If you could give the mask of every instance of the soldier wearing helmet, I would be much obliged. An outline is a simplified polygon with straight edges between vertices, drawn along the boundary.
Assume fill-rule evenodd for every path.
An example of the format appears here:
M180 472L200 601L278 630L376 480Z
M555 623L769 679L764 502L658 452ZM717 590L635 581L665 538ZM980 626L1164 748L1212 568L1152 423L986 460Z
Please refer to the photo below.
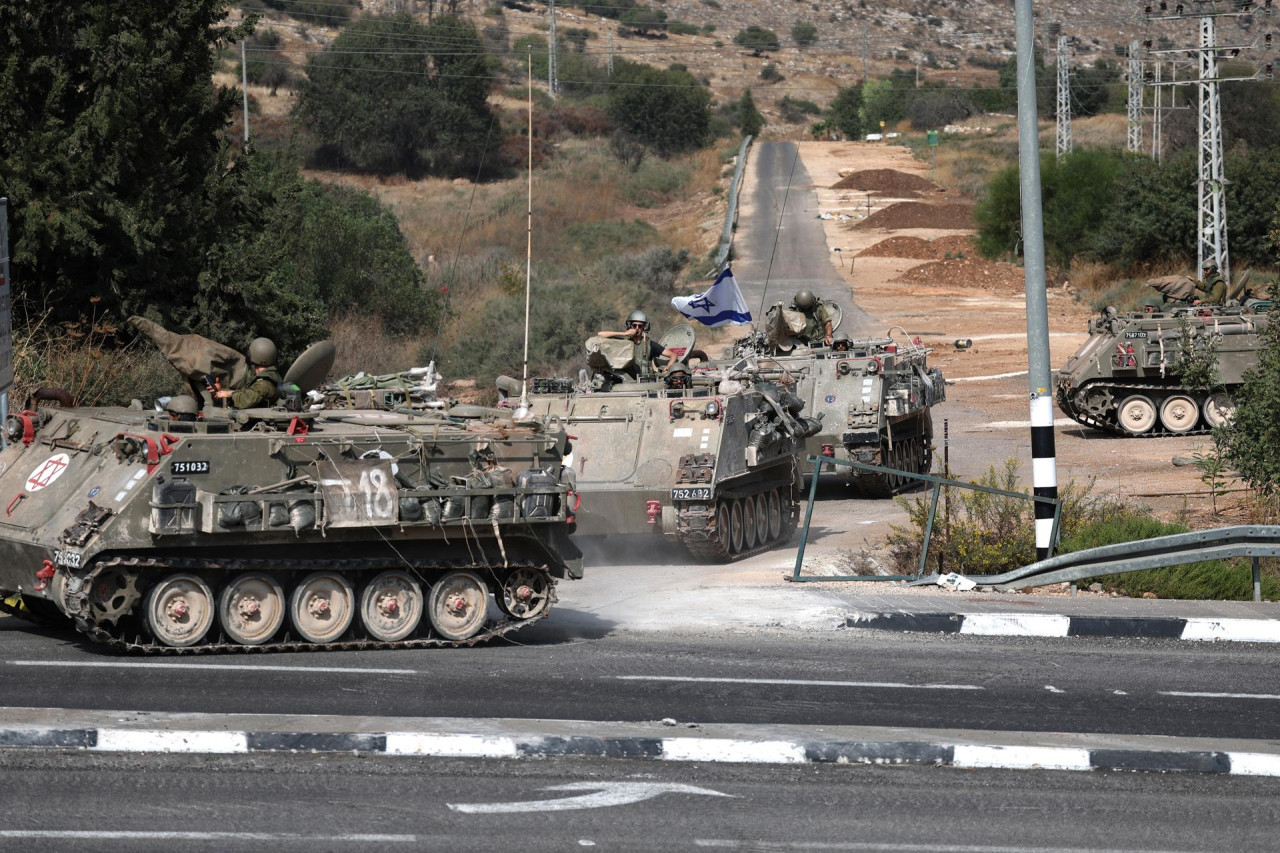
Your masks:
M1217 264L1211 260L1206 260L1203 267L1203 278L1196 283L1192 305L1224 305L1227 290L1226 283L1218 268Z
M804 314L806 321L806 328L798 337L806 343L812 345L831 345L833 337L832 319L830 313L822 301L817 298L811 290L805 289L796 293L790 309Z
M851 346L851 341L847 333L842 331L835 333L832 339L831 346L834 351L845 352L849 350Z
M597 336L604 338L621 338L631 340L634 350L634 367L626 371L634 379L650 378L655 375L655 359L664 358L670 363L676 361L676 355L671 349L663 347L649 337L651 325L645 313L636 309L627 316L627 328L622 331L600 331Z
M189 395L178 395L170 398L165 407L165 411L168 415L170 421L183 422L195 422L199 409L199 405L194 397Z
M218 388L213 395L220 400L230 400L232 407L239 409L254 408L274 405L277 398L279 385L282 381L280 374L276 371L277 348L270 339L260 337L253 340L248 349L247 360L255 374L245 387L235 391Z
M680 362L676 362L669 367L663 376L665 385L668 389L675 390L681 390L690 387L690 372L687 366Z

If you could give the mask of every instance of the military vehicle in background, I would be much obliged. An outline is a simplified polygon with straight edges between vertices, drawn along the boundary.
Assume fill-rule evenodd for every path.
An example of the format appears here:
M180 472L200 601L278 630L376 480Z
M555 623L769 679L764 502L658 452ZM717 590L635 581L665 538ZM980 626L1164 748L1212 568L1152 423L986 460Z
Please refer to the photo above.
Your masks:
M464 419L410 411L338 410L308 411L291 406L233 411L206 407L201 417L119 408L44 408L20 411L3 425L11 445L0 454L0 493L7 509L0 530L0 607L14 614L70 620L91 640L127 651L173 652L459 645L502 635L546 617L555 601L556 580L582 577L581 555L570 539L576 498L561 480L565 430L533 420ZM285 375L305 394L327 370L311 350ZM490 599L503 616L490 620Z
M1180 305L1155 306L1141 312L1121 313L1110 307L1089 322L1089 338L1056 374L1056 397L1059 408L1069 417L1087 426L1125 436L1167 436L1205 433L1229 420L1234 411L1232 395L1242 382L1245 371L1256 364L1260 333L1272 320L1267 313L1254 313L1269 304L1249 299L1244 306L1220 307ZM1184 327L1191 336L1213 340L1219 382L1211 391L1185 387L1178 369L1182 360Z
M761 329L735 341L725 358L736 361L748 360L772 371L769 375L787 384L804 403L806 412L821 419L821 429L807 438L803 455L845 459L915 473L928 473L932 464L933 440L932 407L945 400L945 383L941 370L927 366L928 348L897 326L879 338L854 338L837 331L842 318L837 303L826 301L835 333L832 346L806 343L796 337L804 328L804 317L778 303L768 310ZM832 466L836 477L844 478L866 496L881 497L892 495L919 483L906 476L863 471L845 466Z
M820 427L816 419L802 416L803 402L748 363L712 371L687 364L695 342L692 328L676 326L660 342L680 359L660 376L632 380L632 342L593 338L588 344L590 368L574 379L533 379L526 399L533 413L569 433L570 450L564 461L583 500L576 518L581 535L655 534L679 540L696 558L721 562L742 559L789 540L796 526L801 495L800 454L806 437ZM498 388L514 406L521 394L521 382L500 376Z

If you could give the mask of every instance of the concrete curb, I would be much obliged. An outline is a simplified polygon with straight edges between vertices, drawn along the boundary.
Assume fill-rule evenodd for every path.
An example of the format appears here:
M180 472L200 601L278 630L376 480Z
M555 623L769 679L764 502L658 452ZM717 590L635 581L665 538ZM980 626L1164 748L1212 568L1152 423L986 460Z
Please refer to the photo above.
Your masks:
M995 636L1074 637L1132 637L1208 641L1280 643L1280 620L1243 618L1110 617L1013 613L876 612L851 614L846 621L846 627L907 632L943 633Z
M107 753L267 754L281 752L316 754L365 754L420 757L525 759L576 756L705 763L917 765L964 768L1178 772L1280 777L1280 742L1092 734L765 725L674 726L660 723L615 723L582 721L438 718L298 717L262 715L163 714L0 708L0 749L47 749Z

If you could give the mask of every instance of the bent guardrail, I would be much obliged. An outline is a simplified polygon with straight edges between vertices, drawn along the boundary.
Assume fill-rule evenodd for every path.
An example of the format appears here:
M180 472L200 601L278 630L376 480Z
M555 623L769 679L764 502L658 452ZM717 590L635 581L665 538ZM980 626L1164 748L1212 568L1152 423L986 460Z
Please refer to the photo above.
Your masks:
M719 273L726 263L731 248L737 213L739 197L746 160L746 154L753 137L749 135L743 139L738 152L736 165L729 192L728 205L724 227L722 233L720 247L717 253L713 270L706 276L709 278Z

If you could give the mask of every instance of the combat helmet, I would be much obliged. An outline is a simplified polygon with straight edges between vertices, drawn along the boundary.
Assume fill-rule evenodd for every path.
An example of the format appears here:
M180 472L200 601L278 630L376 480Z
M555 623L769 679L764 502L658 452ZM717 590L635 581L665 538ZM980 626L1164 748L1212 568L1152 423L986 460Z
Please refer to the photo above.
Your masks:
M793 302L794 306L803 311L807 311L815 306L817 302L816 298L811 290L805 289L796 293Z
M165 407L165 411L176 420L194 420L199 412L199 405L193 396L187 395L178 395L170 398Z
M676 362L668 367L663 376L664 382L667 388L674 389L681 389L689 387L691 374L687 366L682 362Z
M277 348L273 341L264 337L258 337L251 342L248 349L248 360L253 366L275 367L277 359Z
M643 329L646 333L651 329L651 324L645 312L638 310L634 310L627 316L626 325L629 329L633 323L643 323Z
M840 351L847 351L851 345L851 340L848 334L842 331L839 331L834 334L831 346L833 350Z

